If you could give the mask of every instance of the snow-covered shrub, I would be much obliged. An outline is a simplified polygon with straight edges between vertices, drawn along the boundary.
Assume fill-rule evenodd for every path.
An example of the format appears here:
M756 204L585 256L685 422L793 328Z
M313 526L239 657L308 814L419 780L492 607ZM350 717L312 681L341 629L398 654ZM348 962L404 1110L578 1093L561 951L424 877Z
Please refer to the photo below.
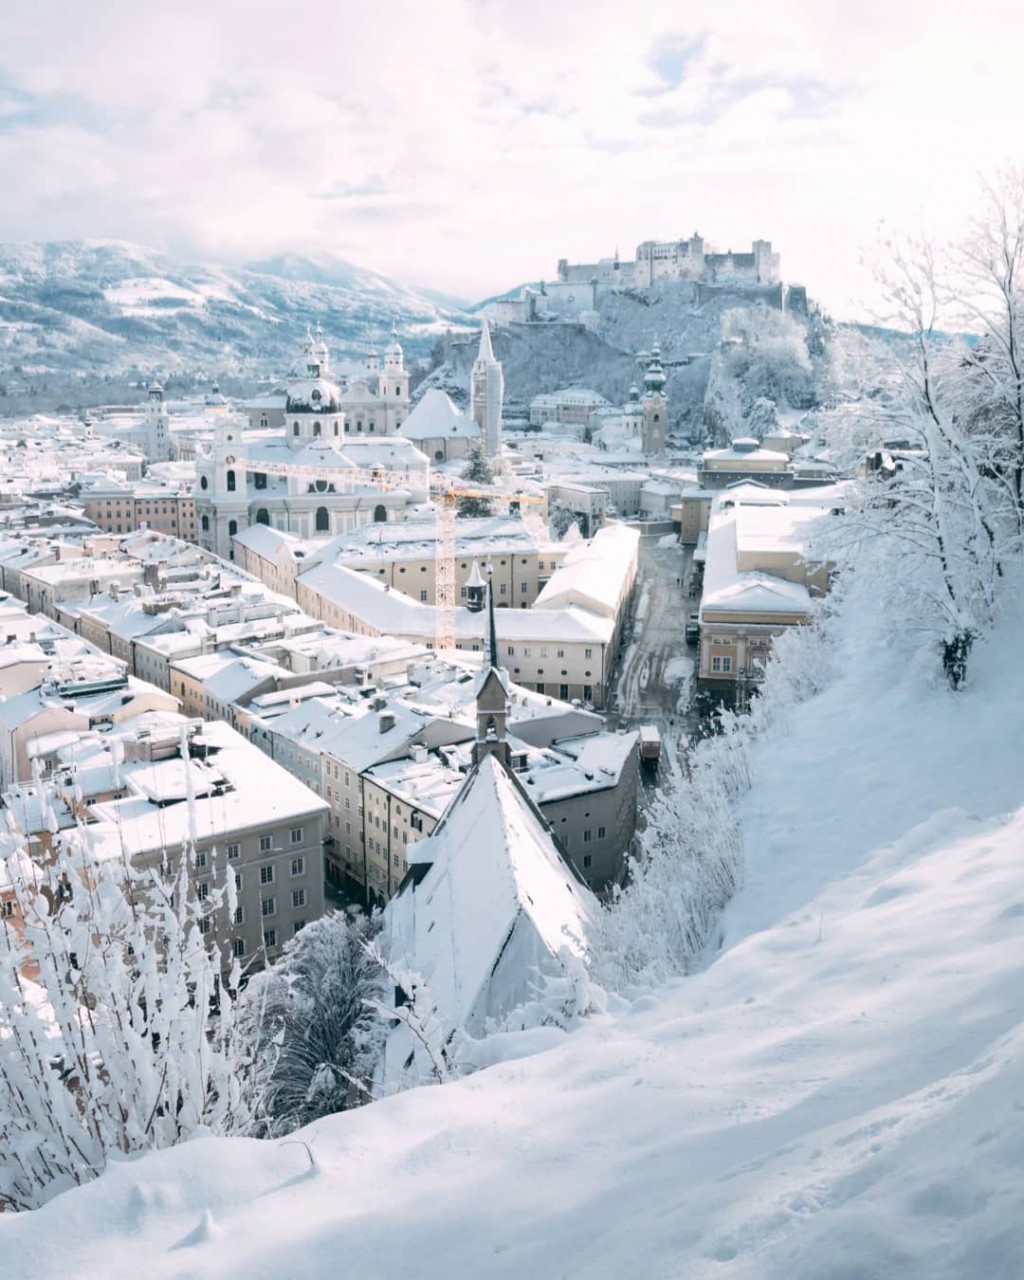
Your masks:
M750 742L785 715L786 709L822 687L828 672L828 642L821 626L791 629L777 640L758 695L746 716L723 714L721 733L698 744L691 752L685 778L678 767L660 788L648 812L639 855L630 862L628 882L601 917L595 939L591 976L606 989L626 993L684 973L708 942L721 911L742 881L742 839L736 804L750 786L748 750Z
M113 1153L128 1154L174 1145L201 1131L228 1132L245 1119L245 1099L234 1069L235 1017L230 990L238 982L237 966L227 987L222 981L221 963L204 930L213 912L228 908L217 897L198 903L192 890L192 860L187 852L159 872L142 872L123 862L97 862L73 834L53 866L15 885L16 913L24 922L23 935L4 917L0 953L0 1206L34 1208L63 1190L98 1176Z
M337 912L310 923L288 942L276 966L252 978L241 1000L240 1016L250 1042L250 1057L242 1073L255 1104L254 1133L260 1136L280 1136L326 1115L363 1104L371 1098L370 1082L385 1030L378 1009L386 987L386 975L367 940L377 927L363 916L353 920Z

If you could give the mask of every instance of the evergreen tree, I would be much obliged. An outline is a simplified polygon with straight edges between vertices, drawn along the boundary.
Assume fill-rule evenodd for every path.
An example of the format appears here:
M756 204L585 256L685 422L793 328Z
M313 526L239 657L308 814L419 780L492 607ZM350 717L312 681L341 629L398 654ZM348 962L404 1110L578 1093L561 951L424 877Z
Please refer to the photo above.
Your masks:
M463 481L472 488L479 488L494 484L493 472L480 444L476 443L470 447L462 475ZM457 513L458 517L486 517L493 514L492 503L486 498L463 497L458 500Z

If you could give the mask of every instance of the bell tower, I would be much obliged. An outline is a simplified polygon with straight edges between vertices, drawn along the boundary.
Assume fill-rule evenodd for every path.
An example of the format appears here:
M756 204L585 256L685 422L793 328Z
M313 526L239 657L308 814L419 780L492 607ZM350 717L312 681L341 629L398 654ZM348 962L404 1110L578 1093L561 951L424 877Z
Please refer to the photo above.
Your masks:
M482 433L485 453L490 458L498 458L501 450L501 428L504 385L502 366L494 357L488 322L484 320L482 328L478 356L472 368L470 388L470 415L478 424Z
M667 412L668 404L665 392L666 377L661 360L660 346L655 338L644 378L644 391L642 399L643 419L642 436L643 452L649 455L663 454L667 427Z

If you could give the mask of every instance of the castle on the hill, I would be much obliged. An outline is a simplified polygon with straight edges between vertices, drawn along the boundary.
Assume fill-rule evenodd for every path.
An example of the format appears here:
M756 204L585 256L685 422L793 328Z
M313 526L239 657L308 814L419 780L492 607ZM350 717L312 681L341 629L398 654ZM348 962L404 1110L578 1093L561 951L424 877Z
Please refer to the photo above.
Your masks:
M739 282L754 285L772 285L779 281L780 258L768 240L754 240L750 253L714 252L697 232L689 239L670 241L645 241L637 246L635 261L620 261L619 254L588 264L570 264L565 258L558 262L558 282L648 288L660 280L687 280L711 283Z

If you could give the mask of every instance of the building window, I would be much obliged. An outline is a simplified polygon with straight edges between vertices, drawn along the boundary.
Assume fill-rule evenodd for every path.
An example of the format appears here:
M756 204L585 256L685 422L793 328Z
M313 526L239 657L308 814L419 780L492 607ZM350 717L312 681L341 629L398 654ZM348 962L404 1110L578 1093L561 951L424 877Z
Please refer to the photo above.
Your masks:
M584 649L584 655L585 659L590 659L592 656L592 649L588 647Z
M260 883L263 885L274 883L274 868L273 864L267 864L260 867Z
M603 826L599 826L597 829L597 837L599 840L605 838L606 834L606 828Z
M263 931L263 937L264 947L269 949L277 946L277 932L275 928L271 928Z
M592 856L589 854L585 854L583 857L583 866L588 869L592 863Z
M270 917L276 914L276 899L272 896L262 899L261 904L261 913L263 917Z
M234 537L238 531L238 525L236 520L230 520L228 528L229 536Z
M255 472L253 477L254 483L254 488L257 490L265 490L267 487L267 475L264 473Z
M536 692L539 694L545 694L545 686L544 682L538 682L536 685Z
M293 423L293 436L297 438L300 434L300 426L298 422Z
M290 830L290 844L301 844L303 840L303 828L295 828ZM294 869L292 874L295 874Z
M731 673L732 667L732 658L729 656L713 656L712 661L711 672Z
M306 906L306 891L304 888L292 891L292 908L300 908Z
M303 920L298 920L293 923L293 935L299 933L304 927L306 922Z
M236 489L236 475L234 470L228 470L226 474L226 487L228 492L234 492Z
M268 835L264 835L260 837L259 848L261 852L271 851L272 847L272 836Z
M234 925L243 925L245 920L244 906L237 906L234 913L232 921Z
M584 700L589 701L592 697L592 686L588 685L583 685L583 694Z
M234 957L243 957L246 953L246 946L244 938L235 938L232 942L232 949Z
M204 901L208 899L209 895L210 885L208 881L200 881L197 886L197 896L200 901Z
M556 650L556 656L559 658L565 658L565 651L562 647Z
M507 583L500 584L499 594L503 596L507 595L508 591Z
M428 597L428 593L426 589L421 589L420 594L420 602L427 602Z
M290 873L291 877L298 877L305 873L305 857L298 857L291 860Z
M238 859L240 856L240 845L237 843L231 843L227 845L227 857L229 861Z
M207 851L198 851L196 854L196 868L201 870L207 867Z
M585 844L592 842L592 833L591 829L585 829L583 833L583 840Z
M315 516L315 531L320 532L325 532L330 530L330 518L328 509L325 507L318 507Z
M261 524L265 526L270 526L270 519L268 510L262 507L257 510L255 519L257 524Z
M522 594L526 594L528 590L528 583L521 581L520 588Z
M209 916L204 916L199 919L198 924L199 931L201 935L206 936L211 931L212 925L212 918Z

